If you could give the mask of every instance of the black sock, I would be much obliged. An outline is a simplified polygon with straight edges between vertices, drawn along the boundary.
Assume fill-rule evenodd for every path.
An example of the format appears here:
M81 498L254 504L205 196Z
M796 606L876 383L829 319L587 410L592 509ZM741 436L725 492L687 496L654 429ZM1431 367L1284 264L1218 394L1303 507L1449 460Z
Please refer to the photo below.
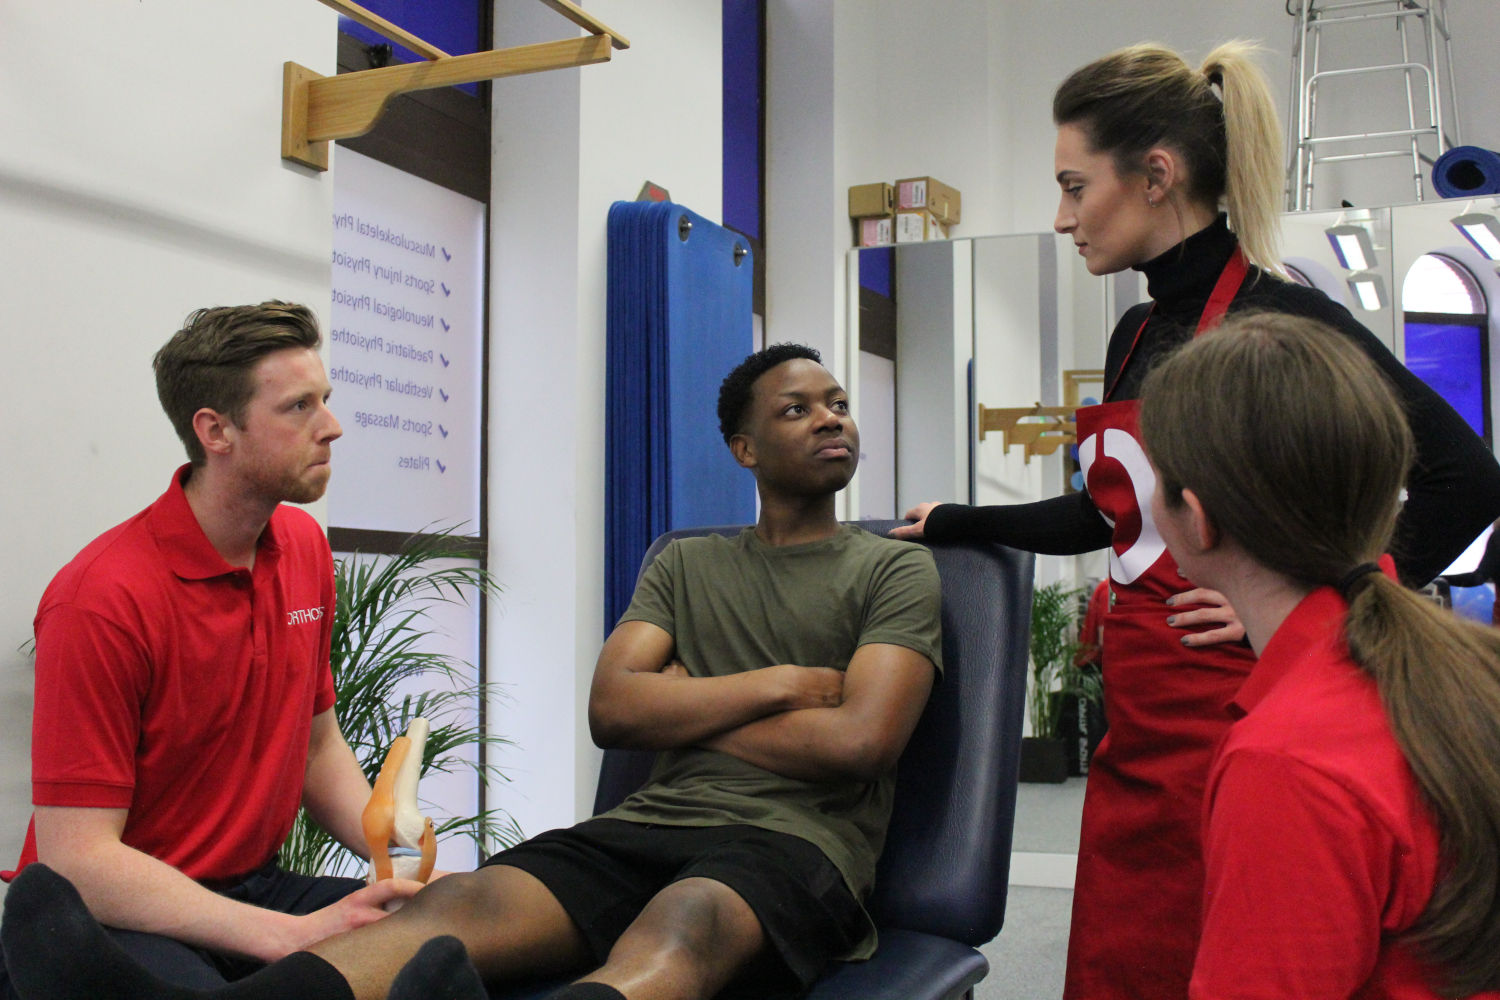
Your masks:
M73 885L42 863L27 866L9 887L0 928L0 942L4 948L6 969L21 1000L201 1000L254 1000L300 996L354 1000L348 985L332 966L311 953L298 952L246 978L210 993L166 983L146 970L125 953L91 915Z
M214 1000L287 1000L291 998L307 998L311 1000L356 1000L351 987L334 966L311 952L302 951L293 953L244 978L206 995Z
M8 973L21 1000L126 1000L133 997L150 997L165 1000L187 1000L197 992L166 983L144 970L120 948L89 913L72 884L43 864L30 864L18 875L9 888L0 929Z
M428 940L402 969L392 984L388 996L389 1000L488 1000L488 994L462 943L455 937L445 935Z
M626 1000L623 994L614 987L598 982L588 981L571 984L549 995L547 1000Z

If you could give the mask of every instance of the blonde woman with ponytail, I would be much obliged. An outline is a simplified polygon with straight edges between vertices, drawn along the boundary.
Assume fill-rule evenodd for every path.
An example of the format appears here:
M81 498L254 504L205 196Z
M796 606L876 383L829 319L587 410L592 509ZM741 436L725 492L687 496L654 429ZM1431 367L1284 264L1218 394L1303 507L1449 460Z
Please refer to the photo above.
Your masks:
M1062 193L1055 228L1071 237L1091 274L1137 269L1145 274L1151 300L1126 312L1107 346L1104 402L1078 413L1079 454L1086 490L1039 503L991 507L922 503L894 535L929 539L984 538L1037 552L1068 555L1109 547L1111 596L1102 659L1108 734L1091 763L1083 816L1065 994L1067 999L1183 997L1191 971L1202 903L1201 812L1209 760L1229 721L1222 708L1235 694L1255 659L1231 602L1213 588L1187 586L1150 517L1152 478L1137 432L1140 386L1157 361L1230 315L1255 308L1320 320L1371 358L1397 389L1420 455L1405 483L1409 496L1395 527L1396 570L1406 583L1423 584L1445 568L1500 511L1500 466L1459 416L1401 364L1344 308L1318 291L1282 280L1276 246L1282 156L1273 99L1246 43L1219 46L1196 68L1165 47L1143 43L1111 54L1070 74L1054 95L1056 178ZM1274 412L1255 418L1270 427Z
M1246 313L1176 353L1153 371L1144 384L1141 428L1156 475L1153 517L1177 565L1194 583L1223 592L1238 611L1258 661L1228 707L1234 720L1210 764L1205 807L1206 901L1189 994L1193 997L1500 997L1500 632L1461 620L1406 589L1393 577L1387 556L1414 447L1400 400L1369 357L1336 331L1302 317Z

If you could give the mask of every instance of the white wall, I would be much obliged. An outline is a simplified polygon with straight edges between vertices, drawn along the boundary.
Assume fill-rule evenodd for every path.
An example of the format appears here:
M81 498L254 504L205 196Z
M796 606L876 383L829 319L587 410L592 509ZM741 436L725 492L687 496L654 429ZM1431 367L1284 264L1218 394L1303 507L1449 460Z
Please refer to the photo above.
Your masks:
M964 221L954 234L995 232L1003 228L1004 167L996 168L1008 121L1003 101L997 98L992 49L1003 6L982 0L937 0L920 4L905 0L769 0L767 55L767 328L770 341L797 340L821 349L838 377L850 379L845 352L845 253L853 244L847 212L847 188L854 184L930 174L962 192Z
M507 590L488 633L491 676L507 685L509 697L491 712L496 730L519 744L499 759L513 780L494 789L493 802L508 809L529 835L590 815L598 760L585 724L588 684L605 630L603 596L606 215L613 200L631 200L647 178L666 187L674 200L712 219L721 219L721 31L719 5L693 0L663 0L649 4L599 0L588 8L633 43L606 64L496 82L493 203L490 526L492 566ZM516 44L563 36L560 17L540 4L497 4L496 44Z
M765 336L768 343L795 341L819 349L837 378L847 378L843 332L845 308L841 253L849 244L847 216L830 210L841 194L835 175L838 112L835 105L835 4L802 0L767 0L766 56L765 195L766 299Z
M1280 3L1257 0L1222 0L1213 4L1187 0L1161 0L1126 7L1114 0L1051 0L1047 2L1004 4L1005 20L999 65L1010 104L1012 139L1004 149L1012 177L1010 231L1025 232L1050 230L1059 199L1053 167L1052 93L1072 70L1119 47L1143 41L1155 41L1174 47L1195 64L1217 43L1238 37L1259 41L1267 48L1260 61L1284 114L1293 22ZM1039 40L1066 38L1066 44L1050 44Z
M6 304L0 388L10 429L3 445L9 484L0 493L0 562L7 575L0 599L0 762L0 862L13 862L29 812L30 664L16 649L30 637L36 603L53 573L93 536L134 513L163 491L184 454L155 398L149 358L194 307L280 298L305 301L324 316L328 303L332 179L280 161L281 63L289 58L322 73L333 73L335 14L306 0L155 0L147 4L95 1L65 4L0 5L0 35L8 46L0 77L0 233L0 300Z
M821 349L839 377L846 377L844 329L844 253L853 245L846 198L849 185L931 175L961 190L964 221L954 234L999 232L1005 219L1000 205L1006 188L997 155L1006 134L1007 114L997 92L993 50L1004 5L982 0L823 0L769 0L767 7L767 330L770 341L796 340Z
M857 3L836 3L835 65L837 69L834 182L841 210L849 185L929 175L961 190L963 220L952 236L999 232L1008 208L1003 171L997 168L1009 126L1008 98L996 86L1003 78L996 45L1003 37L1004 11L1009 5L980 0L941 0L920 4L905 0L869 0ZM846 218L840 234L848 239L851 231Z

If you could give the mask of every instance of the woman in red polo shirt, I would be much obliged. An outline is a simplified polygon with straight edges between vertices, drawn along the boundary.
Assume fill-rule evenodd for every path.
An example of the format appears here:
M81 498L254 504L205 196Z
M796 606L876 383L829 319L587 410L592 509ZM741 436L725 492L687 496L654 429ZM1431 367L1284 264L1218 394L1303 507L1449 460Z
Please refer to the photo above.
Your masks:
M1083 814L1064 997L1068 1000L1133 1000L1183 996L1191 972L1201 906L1201 804L1209 760L1228 723L1222 708L1235 694L1254 661L1232 609L1219 594L1185 585L1149 515L1153 481L1137 433L1139 386L1157 361L1229 315L1255 308L1317 318L1373 358L1402 397L1422 461L1408 476L1408 500L1396 527L1397 571L1408 583L1423 584L1447 566L1500 511L1500 465L1452 408L1410 372L1344 308L1319 291L1281 280L1276 249L1281 182L1281 136L1270 91L1243 44L1215 48L1198 68L1161 46L1139 45L1113 53L1072 73L1055 94L1056 178L1062 190L1055 228L1073 239L1091 274L1143 271L1152 300L1126 311L1108 343L1103 404L1079 410L1077 430L1085 490L1033 504L981 507L923 504L906 514L916 522L892 534L936 540L983 538L1036 552L1064 555L1110 548L1111 608L1106 618L1103 681L1108 733L1092 759Z
M1259 659L1228 710L1235 720L1212 759L1204 808L1205 903L1189 996L1201 998L1267 998L1500 996L1500 672L1500 633L1461 620L1399 585L1387 557L1414 448L1398 397L1367 356L1334 331L1308 319L1267 313L1237 317L1167 359L1145 380L1140 427L1156 476L1152 515L1178 567L1195 583L1222 592L1236 609Z

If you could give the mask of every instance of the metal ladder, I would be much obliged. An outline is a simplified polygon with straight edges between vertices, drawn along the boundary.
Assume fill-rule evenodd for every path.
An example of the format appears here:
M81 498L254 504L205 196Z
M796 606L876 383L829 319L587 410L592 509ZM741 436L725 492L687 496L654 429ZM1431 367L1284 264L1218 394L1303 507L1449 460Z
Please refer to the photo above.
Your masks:
M1288 116L1288 146L1287 209L1297 211L1310 209L1316 164L1410 156L1416 201L1423 201L1423 164L1429 165L1451 146L1462 144L1458 136L1456 96L1452 91L1451 39L1447 18L1447 0L1346 0L1337 4L1318 0L1286 0L1288 12L1295 17L1291 98L1296 103L1295 114ZM1403 74L1406 100L1406 127L1372 132L1324 135L1317 132L1318 87L1331 79L1381 73ZM1393 20L1400 45L1400 61L1326 69L1320 65L1322 32L1354 23ZM1452 139L1444 127L1441 91L1445 85L1438 71L1438 41L1442 42L1443 69L1452 115ZM1386 147L1338 153L1323 151L1350 142ZM1418 94L1425 83L1426 123L1418 124ZM1415 52L1409 28L1421 26L1421 44ZM1423 143L1435 148L1430 154L1423 151Z

